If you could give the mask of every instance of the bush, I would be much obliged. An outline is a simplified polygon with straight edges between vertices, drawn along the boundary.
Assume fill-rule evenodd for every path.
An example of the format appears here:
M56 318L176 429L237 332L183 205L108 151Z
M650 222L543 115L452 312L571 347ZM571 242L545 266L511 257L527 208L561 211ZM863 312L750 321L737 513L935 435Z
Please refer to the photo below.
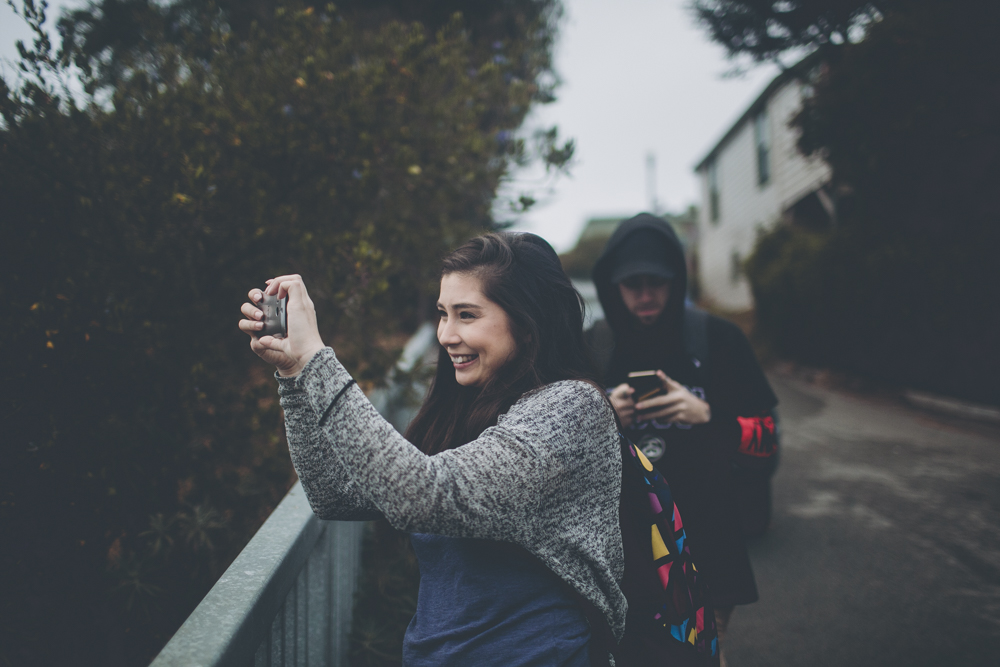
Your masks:
M859 43L845 45L833 56L795 122L802 131L800 147L805 153L819 152L833 168L833 191L839 193L839 225L824 235L780 227L761 238L747 269L757 301L759 325L780 351L809 362L835 365L895 382L995 404L1000 403L1000 357L993 348L1000 335L994 251L1000 244L1000 194L993 185L1000 177L1000 133L996 132L1000 108L1000 60L981 55L1000 27L1000 4L969 1L921 0L892 6Z
M367 20L362 27L334 11L290 2L235 28L217 6L196 2L206 13L192 30L161 31L185 22L144 23L143 49L94 52L114 66L82 81L94 96L80 106L51 82L69 74L42 39L24 54L24 80L0 83L0 199L4 213L4 242L0 247L9 318L0 336L3 440L0 564L2 568L0 664L147 664L230 562L294 481L283 441L274 381L249 351L236 323L247 290L280 273L302 273L319 308L321 330L363 386L370 387L382 377L433 291L440 255L469 236L492 226L493 197L510 164L528 157L513 134L539 93L552 29L543 13L525 27L523 42L476 43L459 15L448 18L434 34L417 22ZM37 28L42 17L26 2ZM158 2L128 5L159 10Z
M757 308L757 330L767 344L781 354L807 363L833 366L880 379L994 404L1000 403L1000 359L993 351L997 330L997 318L990 301L981 299L992 292L994 282L984 282L983 267L988 265L994 244L985 235L971 238L912 237L872 227L848 227L824 234L780 226L761 236L746 266Z
M366 534L363 549L363 568L354 611L350 650L352 667L398 667L402 662L402 646L406 628L416 612L420 577L419 564L410 542L409 534L396 531L384 520L374 521Z

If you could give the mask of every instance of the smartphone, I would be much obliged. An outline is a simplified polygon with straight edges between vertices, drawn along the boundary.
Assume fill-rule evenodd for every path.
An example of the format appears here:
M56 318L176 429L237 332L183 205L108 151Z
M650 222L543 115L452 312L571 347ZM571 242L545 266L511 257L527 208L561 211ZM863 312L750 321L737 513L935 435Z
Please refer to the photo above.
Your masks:
M279 300L276 295L269 295L265 294L257 307L263 311L263 319L264 327L253 335L259 338L266 335L284 339L287 335L287 295Z
M661 394L666 393L662 382L654 370L648 371L639 371L629 373L627 382L635 391L632 398L635 402L639 402Z

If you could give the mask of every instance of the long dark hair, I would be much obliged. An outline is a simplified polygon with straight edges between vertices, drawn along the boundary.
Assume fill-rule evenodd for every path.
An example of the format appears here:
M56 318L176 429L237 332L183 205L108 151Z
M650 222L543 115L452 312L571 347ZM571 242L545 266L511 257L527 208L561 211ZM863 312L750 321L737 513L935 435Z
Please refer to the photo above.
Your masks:
M594 382L595 377L583 337L583 301L563 270L557 254L546 241L534 234L501 232L488 234L472 239L448 255L443 262L442 275L463 274L479 278L484 296L501 307L508 315L518 352L481 387L465 387L458 384L450 358L444 347L440 347L437 371L423 406L407 430L406 437L425 453L432 454L465 444L475 439L526 392L556 381L572 379Z

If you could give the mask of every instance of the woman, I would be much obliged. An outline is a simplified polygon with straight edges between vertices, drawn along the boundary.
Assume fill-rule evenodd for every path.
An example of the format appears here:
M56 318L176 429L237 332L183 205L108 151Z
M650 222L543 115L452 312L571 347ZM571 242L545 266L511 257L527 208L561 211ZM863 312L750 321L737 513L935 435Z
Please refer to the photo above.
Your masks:
M599 610L618 639L624 631L626 604L618 583L624 571L618 514L622 459L613 412L602 391L592 382L582 336L582 304L551 247L536 235L501 233L474 238L444 259L438 308L439 364L429 395L404 438L380 417L318 334L313 305L299 276L284 276L268 281L267 294L288 295L288 338L251 337L251 349L276 367L291 457L313 510L323 519L367 519L383 516L397 529L410 532L422 573L417 611L406 632L403 651L405 665L589 665L589 627L579 599ZM260 309L245 303L240 328L251 335L262 327ZM251 302L259 302L263 292L251 290Z

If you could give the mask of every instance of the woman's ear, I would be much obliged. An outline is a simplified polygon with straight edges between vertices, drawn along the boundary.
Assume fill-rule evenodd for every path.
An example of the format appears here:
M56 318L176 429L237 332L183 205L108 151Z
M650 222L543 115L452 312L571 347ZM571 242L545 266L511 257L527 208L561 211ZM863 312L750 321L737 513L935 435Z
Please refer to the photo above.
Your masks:
M531 331L526 329L521 335L518 340L519 346L522 352L531 346L537 344L537 338Z

